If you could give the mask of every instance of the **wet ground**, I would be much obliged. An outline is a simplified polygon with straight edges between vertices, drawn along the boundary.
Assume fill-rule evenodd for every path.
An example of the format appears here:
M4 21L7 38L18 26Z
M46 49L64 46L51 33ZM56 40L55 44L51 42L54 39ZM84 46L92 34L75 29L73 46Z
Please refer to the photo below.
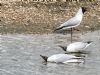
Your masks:
M90 54L86 54L85 61L85 63L75 64L76 63L62 64L48 63L47 65L43 64L43 60L40 56L40 54L49 56L58 53L64 53L57 45L61 44L62 45L66 45L70 43L70 35L56 34L45 34L41 35L37 34L33 35L27 34L28 35L20 34L8 34L0 35L0 75L99 75L100 69L100 31L95 31L93 32L89 32L82 35L83 34L74 34L73 41L73 42L78 41L83 41L92 40L93 42L94 43L85 50L90 52L88 53Z

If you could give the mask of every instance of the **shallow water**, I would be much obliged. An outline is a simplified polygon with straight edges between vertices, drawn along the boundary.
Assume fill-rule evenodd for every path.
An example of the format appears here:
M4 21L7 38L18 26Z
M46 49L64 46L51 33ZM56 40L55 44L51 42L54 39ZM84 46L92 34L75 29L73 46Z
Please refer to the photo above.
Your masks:
M94 32L90 32L83 34L85 35L79 34L74 34L74 38L73 36L74 41L83 41L92 40L93 42L94 43L85 50L89 51L89 55L88 53L85 58L85 63L77 64L72 63L66 64L62 64L48 63L47 65L43 64L43 60L40 56L40 54L49 56L58 53L64 53L57 45L61 44L62 45L66 45L70 43L70 35L56 34L45 34L41 35L35 34L37 35L32 35L14 34L0 35L0 75L99 75L100 69L100 31L96 31Z

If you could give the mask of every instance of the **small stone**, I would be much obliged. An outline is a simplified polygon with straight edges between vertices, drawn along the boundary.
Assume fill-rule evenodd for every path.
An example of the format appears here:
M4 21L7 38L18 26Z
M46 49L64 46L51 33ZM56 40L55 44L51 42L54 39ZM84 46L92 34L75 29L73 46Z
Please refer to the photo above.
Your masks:
M2 4L0 2L0 6L2 6Z

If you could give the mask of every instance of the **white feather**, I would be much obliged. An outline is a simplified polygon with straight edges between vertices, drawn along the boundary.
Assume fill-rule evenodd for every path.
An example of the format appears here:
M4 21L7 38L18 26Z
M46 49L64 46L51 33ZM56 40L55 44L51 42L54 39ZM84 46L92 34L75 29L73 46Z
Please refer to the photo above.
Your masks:
M77 59L82 58L84 57L77 57L73 55L61 54L56 54L51 56L46 60L50 62L54 62L59 63L57 62L61 63L66 62L72 59Z
M67 50L65 51L72 52L80 52L86 49L91 43L83 42L74 42L76 43L72 43L67 46Z
M73 59L63 62L64 64L71 63L84 63L84 60L82 59Z

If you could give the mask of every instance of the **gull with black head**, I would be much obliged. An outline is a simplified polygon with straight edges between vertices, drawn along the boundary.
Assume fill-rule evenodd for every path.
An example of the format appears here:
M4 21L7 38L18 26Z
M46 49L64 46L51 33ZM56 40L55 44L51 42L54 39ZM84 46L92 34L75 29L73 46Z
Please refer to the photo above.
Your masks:
M78 11L75 16L65 22L55 29L54 31L61 30L66 30L70 28L71 30L71 43L72 41L72 29L75 27L79 26L82 20L83 16L83 15L87 10L88 9L84 7L80 7Z
M92 41L88 41L86 42L76 42L72 43L67 46L63 46L59 45L59 47L61 47L64 51L74 53L81 53L85 52L85 49L92 44Z
M84 61L84 57L78 57L73 55L63 54L55 54L49 57L41 55L40 55L45 61L46 62L59 63L65 63L63 64L70 63L80 63L84 62L83 59Z

